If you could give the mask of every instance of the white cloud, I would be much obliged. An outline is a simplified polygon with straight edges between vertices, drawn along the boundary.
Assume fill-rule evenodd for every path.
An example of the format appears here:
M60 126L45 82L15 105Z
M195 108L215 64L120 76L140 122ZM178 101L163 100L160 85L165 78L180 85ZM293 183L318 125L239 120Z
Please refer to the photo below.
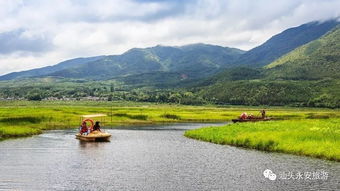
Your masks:
M52 0L48 1L42 0L0 0L0 36L19 30L25 31L20 35L26 41L16 38L11 40L7 38L7 42L11 43L11 51L4 51L0 56L0 74L55 64L66 59L98 55L119 54L133 47L143 47L154 46L158 44L167 45L181 45L200 42L244 49L249 49L262 43L272 36L287 28L299 25L314 20L323 20L334 17L339 17L340 0L261 0L257 1L249 0L228 0L224 1L212 0L189 0L185 1L173 0L164 1L150 0L104 0L100 1L88 0ZM10 48L2 44L1 50ZM19 46L12 46L15 42ZM31 44L32 49L27 48ZM23 49L22 42L25 46Z

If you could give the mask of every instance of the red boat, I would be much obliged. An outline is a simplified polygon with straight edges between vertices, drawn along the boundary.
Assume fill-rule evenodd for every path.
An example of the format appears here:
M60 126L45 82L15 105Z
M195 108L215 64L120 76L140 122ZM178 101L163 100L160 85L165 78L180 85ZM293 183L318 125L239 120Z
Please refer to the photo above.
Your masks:
M242 113L238 119L232 119L232 120L234 123L239 122L251 122L264 121L268 121L273 119L265 116L266 112L265 110L261 110L260 112L262 116L263 117L257 117L251 114L249 115L245 112Z
M235 123L240 122L251 122L264 121L268 121L273 119L271 118L254 118L250 119L233 119L231 120Z

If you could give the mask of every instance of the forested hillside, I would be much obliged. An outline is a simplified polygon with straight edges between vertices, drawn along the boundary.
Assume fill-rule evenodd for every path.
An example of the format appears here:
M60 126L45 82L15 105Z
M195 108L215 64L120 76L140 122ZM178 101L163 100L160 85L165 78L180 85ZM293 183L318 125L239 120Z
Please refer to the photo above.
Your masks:
M283 55L293 50L298 47L316 39L320 37L325 34L340 23L335 19L334 19L323 22L313 22L307 23L297 27L290 28L272 37L263 44L248 51L232 64L236 66L242 66L261 67L271 63Z
M200 93L206 98L210 98L218 103L257 105L265 104L266 105L286 105L307 106L340 107L340 29L337 27L320 38L298 48L283 56L277 60L261 69L241 68L233 68L219 74L209 79L204 83L208 86L202 87Z
M265 67L267 70L268 78L275 79L303 80L314 80L326 78L331 78L340 79L340 27L336 28L328 33L323 37L298 48L286 55L275 61L269 65Z

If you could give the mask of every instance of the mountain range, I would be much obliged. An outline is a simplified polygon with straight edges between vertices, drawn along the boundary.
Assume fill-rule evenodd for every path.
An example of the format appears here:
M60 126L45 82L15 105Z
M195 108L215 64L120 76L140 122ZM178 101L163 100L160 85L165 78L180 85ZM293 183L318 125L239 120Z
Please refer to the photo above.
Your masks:
M70 67L76 67L83 64L101 59L104 56L96 56L98 57L82 58L77 58L61 62L61 63L51 66L24 71L20 72L15 72L0 76L0 80L10 80L15 79L26 78L44 76L53 73L53 72L63 70Z
M322 37L297 48L296 49L281 57L265 67L267 71L268 77L273 79L296 80L317 80L325 78L333 78L340 79L340 27L335 27L335 28Z
M244 54L233 64L236 66L242 66L261 67L271 63L281 56L293 50L298 47L316 39L320 37L332 29L339 24L339 21L334 19L321 22L316 21L304 24L297 27L290 28L272 37L261 45L252 49Z
M67 78L83 78L95 80L104 80L131 75L138 75L146 73L167 72L178 76L182 79L190 78L194 79L208 76L215 73L223 68L226 68L245 52L235 48L230 48L212 45L202 44L193 44L179 47L161 46L157 46L149 48L134 48L121 55L100 56L87 58L79 58L65 61L56 65L22 72L11 73L0 77L0 80L7 80L31 77L44 77L49 76Z
M205 44L195 44L177 47L165 46L157 46L149 48L134 48L120 55L101 56L68 60L55 65L21 72L16 72L0 76L0 80L6 80L49 76L65 78L85 78L95 80L104 80L116 78L125 79L121 77L137 75L138 76L142 75L152 77L159 75L158 72L164 73L165 72L179 80L192 79L201 79L217 73L226 68L241 66L259 67L267 65L281 56L298 47L320 37L336 26L339 22L336 19L323 22L313 22L285 30L281 33L274 36L261 45L246 52L238 49Z
M312 22L288 29L270 38L263 44L248 51L244 51L239 49L199 43L183 46L158 46L147 48L134 48L120 55L99 56L86 58L78 58L65 61L55 65L26 71L12 73L0 76L1 83L5 88L7 83L29 81L43 79L60 79L71 82L86 82L93 83L97 81L106 84L116 84L138 88L181 88L177 91L191 91L203 99L217 103L257 105L259 104L280 105L292 104L296 105L313 106L340 107L340 46L340 35L339 22L336 18L322 22Z
M340 107L340 27L336 26L327 33L321 37L297 48L275 60L275 61L261 68L245 68L241 67L228 69L200 84L200 93L207 98L212 98L222 103L256 105L283 105L292 104L300 106Z

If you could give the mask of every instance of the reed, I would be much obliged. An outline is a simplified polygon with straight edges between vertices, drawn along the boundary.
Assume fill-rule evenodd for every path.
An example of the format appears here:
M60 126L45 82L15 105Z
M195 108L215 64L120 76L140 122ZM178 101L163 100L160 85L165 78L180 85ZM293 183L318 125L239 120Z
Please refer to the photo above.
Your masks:
M259 122L251 123L242 123L230 124L219 127L209 127L186 131L184 136L191 138L220 144L224 144L260 150L267 151L281 152L314 157L338 161L340 161L340 118L331 118L329 119L297 119L278 121Z
M123 125L152 124L177 122L226 122L237 117L243 112L252 113L259 116L259 111L262 107L228 106L216 106L212 105L198 106L194 106L171 104L143 103L139 102L119 102L97 101L41 101L37 102L31 101L0 101L0 128L1 126L0 139L4 138L22 136L27 136L39 133L44 130L72 128L78 128L80 124L82 115L101 113L108 115L94 120L100 120L102 125L106 128ZM274 107L269 107L267 110L268 116L280 119L292 119L323 118L326 116L333 118L340 117L340 112L337 110L326 109L304 108Z

